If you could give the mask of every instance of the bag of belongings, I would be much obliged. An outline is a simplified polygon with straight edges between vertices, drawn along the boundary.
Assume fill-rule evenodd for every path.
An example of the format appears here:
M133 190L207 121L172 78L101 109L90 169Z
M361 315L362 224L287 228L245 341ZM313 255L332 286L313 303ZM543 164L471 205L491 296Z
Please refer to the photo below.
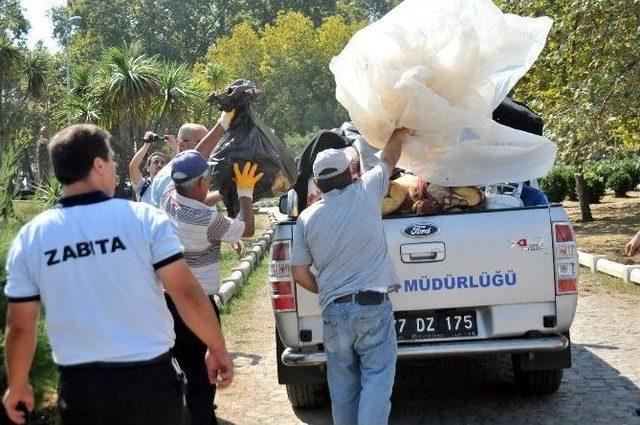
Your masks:
M232 179L234 175L232 168L232 163L256 162L264 175L254 189L254 201L267 197L274 196L289 189L297 179L296 165L292 156L287 150L284 144L269 127L268 128L253 110L250 104L257 99L261 92L250 80L238 80L229 86L226 92L211 95L208 100L220 109L227 112L235 109L235 116L230 127L223 135L211 155L210 160L216 163L212 174L214 186L220 191L224 203L231 217L235 217L239 211L236 186Z
M444 186L486 185L512 181L523 181L543 176L552 168L556 153L555 145L539 135L516 130L491 119L494 110L532 65L544 47L552 22L548 17L531 18L502 13L491 0L405 0L380 20L369 25L356 33L340 54L333 58L330 67L336 79L336 98L345 107L361 134L374 148L382 148L395 128L405 127L412 133L404 147L399 165L432 182Z
M381 211L383 215L396 214L432 214L444 211L449 211L484 208L484 194L476 187L464 187L448 188L428 183L422 178L406 173L402 170L396 169L391 177L387 196L382 200ZM301 211L319 199L321 194L314 182L312 172L312 166L318 153L327 149L344 149L350 159L350 170L354 179L360 176L364 171L361 167L363 163L362 157L363 151L357 149L357 143L358 137L353 137L358 131L346 122L340 129L322 130L310 141L301 155L298 162L299 169L298 178L294 187L298 196L298 210ZM365 149L364 153L370 160L374 153L370 151ZM351 133L348 138L344 132L347 127Z

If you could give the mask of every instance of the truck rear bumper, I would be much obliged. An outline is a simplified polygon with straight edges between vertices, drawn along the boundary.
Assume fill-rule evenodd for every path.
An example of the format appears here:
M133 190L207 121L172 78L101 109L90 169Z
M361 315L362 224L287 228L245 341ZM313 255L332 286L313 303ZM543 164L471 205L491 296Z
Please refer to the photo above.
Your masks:
M565 350L569 345L569 340L563 334L538 338L525 338L490 340L479 340L429 343L423 344L399 345L397 355L399 359L414 359L436 357L459 356L485 354L540 352L553 352ZM296 351L291 348L286 348L281 357L283 364L290 366L314 366L326 363L326 355L323 351L309 352Z

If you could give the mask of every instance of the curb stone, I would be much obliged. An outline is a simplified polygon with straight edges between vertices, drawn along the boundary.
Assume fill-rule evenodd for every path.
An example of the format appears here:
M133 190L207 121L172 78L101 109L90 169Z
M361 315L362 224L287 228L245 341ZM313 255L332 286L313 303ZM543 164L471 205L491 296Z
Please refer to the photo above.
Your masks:
M631 283L640 284L640 264L630 265L621 264L607 259L605 255L585 253L587 252L578 251L579 261L580 264L589 268L593 272L591 273L599 272L622 279L626 283Z
M240 259L232 270L231 274L222 279L220 288L214 298L216 304L220 307L228 303L246 281L251 273L261 262L270 247L275 231L275 226L278 222L276 215L272 209L266 209L270 224L270 226L255 243L253 243L244 257Z

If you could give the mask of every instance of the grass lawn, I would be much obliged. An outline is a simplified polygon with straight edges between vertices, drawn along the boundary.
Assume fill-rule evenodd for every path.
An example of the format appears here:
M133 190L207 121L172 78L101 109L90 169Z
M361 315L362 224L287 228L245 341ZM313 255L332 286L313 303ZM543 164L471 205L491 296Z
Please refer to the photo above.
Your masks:
M625 198L616 198L611 194L607 194L599 204L591 204L591 210L595 221L582 223L581 219L579 203L568 201L562 202L571 218L577 236L579 249L584 252L606 255L608 259L624 264L640 264L640 255L630 259L624 255L624 246L640 228L640 192L629 192Z
M223 243L221 248L220 279L227 277L231 273L231 269L238 263L238 258L235 251L233 249L229 244ZM252 244L256 242L269 227L270 225L268 216L265 214L255 214L255 232L253 237L243 238L243 241L245 245L245 252L249 250Z

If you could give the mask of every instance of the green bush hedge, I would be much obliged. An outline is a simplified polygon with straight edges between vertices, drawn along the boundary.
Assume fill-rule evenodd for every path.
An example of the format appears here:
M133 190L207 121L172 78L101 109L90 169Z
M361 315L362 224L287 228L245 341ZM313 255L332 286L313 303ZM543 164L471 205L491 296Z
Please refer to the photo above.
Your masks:
M640 182L640 161L631 157L630 159L624 159L619 162L619 170L624 172L630 177L632 186L630 190L633 190Z
M575 177L575 173L576 171L574 167L567 165L557 167L562 175L565 181L566 187L566 197L571 201L577 201L578 199L576 188Z
M602 177L594 173L587 172L584 177L585 181L585 190L587 197L587 201L591 204L595 203L599 203L602 198L605 194L606 186L605 182Z
M613 190L616 197L624 197L628 191L632 190L635 186L631 177L626 170L620 169L615 171L608 177L607 182L607 187Z
M555 167L544 177L540 181L540 187L551 202L562 202L565 198L567 194L567 183L561 167Z

